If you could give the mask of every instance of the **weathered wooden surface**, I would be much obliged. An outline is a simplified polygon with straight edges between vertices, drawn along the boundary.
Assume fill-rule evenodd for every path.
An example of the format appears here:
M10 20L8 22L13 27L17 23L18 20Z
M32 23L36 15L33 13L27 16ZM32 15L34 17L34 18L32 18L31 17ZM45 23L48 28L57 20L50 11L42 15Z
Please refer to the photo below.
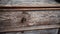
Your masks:
M0 30L2 33L3 31L14 31L15 30L15 31L18 31L19 30L20 31L20 30L31 30L34 29L34 27L32 28L32 26L41 26L41 25L44 25L45 26L45 25L50 25L50 28L59 28L60 26L59 24L60 24L60 11L25 11L25 12L24 11L15 11L15 10L0 10ZM39 29L46 29L46 28L49 28L48 26L43 28L43 27L41 28L41 27ZM24 29L25 27L30 27L30 29ZM38 29L38 27L35 28ZM51 25L53 25L53 27ZM20 28L22 28L20 29ZM31 29L32 28L32 29Z
M47 29L49 30L41 30L29 31L25 31L24 34L57 34L58 33L58 29L49 29L51 30Z
M56 24L60 22L59 20L60 20L59 14L60 16L60 11L37 11L39 12L35 11L36 12L31 11L33 12L26 12L30 15L29 19L30 18L27 23L29 23L29 25L34 25L32 24L36 25L37 24L39 25L43 24L41 25L46 24L44 25L49 24L55 24L56 22ZM40 23L41 24L39 24L39 23Z
M40 25L46 25L55 24L59 24L60 22L60 11L24 11L26 12L18 11L6 11L2 10L4 11L0 11L0 21L1 25L5 25L6 22L7 27L10 22L10 25L15 25L13 26L18 25L20 25L22 23L23 25L23 23L27 25L37 25L35 24Z
M36 26L26 27L22 27L18 28L20 27L14 28L15 27L9 28L3 28L1 29L0 27L0 32L13 32L22 31L26 31L33 30L31 31L36 30L41 30L52 29L56 29L60 28L60 25L45 25L41 26Z
M32 7L37 6L37 7L40 6L60 6L60 4L54 0L0 0L0 6L34 6Z
M60 7L60 4L54 0L0 0L0 32L6 32L4 33L0 33L1 34L57 34L58 33L58 29L49 29L52 28L60 28L60 14L59 16L60 12L60 11L56 11L59 10L60 10L59 5ZM20 10L57 10L55 11L18 11ZM35 8L37 7L59 7L57 8ZM34 8L20 8L22 7L36 7ZM43 29L48 29L46 30L41 30ZM33 31L28 31L28 30L32 30ZM15 7L19 6L18 7L18 8ZM6 8L1 8L4 7ZM8 8L7 9L7 7L8 7ZM12 7L13 7L13 8L12 9ZM4 10L1 10L2 9ZM26 32L26 30L27 30L27 31ZM14 31L14 32L13 33L13 31ZM18 33L18 31L19 31L19 32ZM20 32L21 31L23 32Z
M36 30L28 31L16 32L12 32L0 33L3 34L57 34L58 33L58 29L49 29L45 30Z

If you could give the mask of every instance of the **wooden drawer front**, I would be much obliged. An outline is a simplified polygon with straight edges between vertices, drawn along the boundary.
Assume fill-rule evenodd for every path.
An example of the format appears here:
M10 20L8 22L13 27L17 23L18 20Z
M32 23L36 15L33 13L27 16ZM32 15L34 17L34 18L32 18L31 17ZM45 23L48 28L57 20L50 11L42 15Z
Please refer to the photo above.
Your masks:
M0 10L0 33L2 31L3 32L3 31L16 31L17 30L17 31L20 31L20 30L32 30L32 29L38 29L39 28L39 29L44 29L45 27L44 26L46 25L59 25L60 22L60 11L15 11L15 10ZM52 26L52 27L50 26L50 27L46 26L47 28L51 28L54 27L54 28L60 27L60 26ZM30 27L31 29L28 28L26 29L26 28L24 29L24 27ZM38 26L37 28L33 26ZM12 29L10 30L10 29ZM42 26L41 25L42 25ZM44 25L44 26L43 25ZM41 27L40 26L41 26ZM32 27L32 28L31 28ZM40 28L39 27L40 27ZM41 28L42 27L42 28ZM44 28L43 27L44 27ZM7 30L8 29L8 30ZM18 29L18 30L17 29Z
M0 26L10 26L14 27L15 25L15 27L26 26L39 25L54 25L55 23L55 25L60 23L60 11L29 11L25 12L19 11L15 11L11 10L13 11L8 11L4 12L6 11L0 12Z

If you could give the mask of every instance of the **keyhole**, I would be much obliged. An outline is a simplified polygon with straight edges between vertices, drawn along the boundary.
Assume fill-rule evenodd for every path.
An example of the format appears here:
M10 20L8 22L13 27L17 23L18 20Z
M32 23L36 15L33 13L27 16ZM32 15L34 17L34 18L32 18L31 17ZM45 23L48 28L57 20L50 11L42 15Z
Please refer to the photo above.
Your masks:
M21 23L22 23L26 22L26 18L22 18Z

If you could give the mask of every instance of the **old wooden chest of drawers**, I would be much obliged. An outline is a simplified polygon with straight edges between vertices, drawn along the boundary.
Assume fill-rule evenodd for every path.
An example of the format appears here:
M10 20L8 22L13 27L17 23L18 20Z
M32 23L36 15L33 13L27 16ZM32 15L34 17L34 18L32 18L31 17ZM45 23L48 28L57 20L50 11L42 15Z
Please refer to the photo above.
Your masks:
M54 0L0 0L0 33L3 34L58 34L60 26L60 5L58 1Z

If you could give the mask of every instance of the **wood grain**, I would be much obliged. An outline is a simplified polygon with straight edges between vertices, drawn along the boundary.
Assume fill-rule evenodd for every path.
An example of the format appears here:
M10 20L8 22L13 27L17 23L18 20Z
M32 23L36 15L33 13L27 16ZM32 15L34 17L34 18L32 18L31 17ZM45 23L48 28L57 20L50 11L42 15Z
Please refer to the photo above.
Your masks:
M42 30L47 29L56 28L60 28L60 25L45 25L43 26L38 26L28 27L16 28L11 28L5 29L1 29L0 32L7 32L18 31L24 31L32 30L36 30L40 29L38 30L44 29Z

